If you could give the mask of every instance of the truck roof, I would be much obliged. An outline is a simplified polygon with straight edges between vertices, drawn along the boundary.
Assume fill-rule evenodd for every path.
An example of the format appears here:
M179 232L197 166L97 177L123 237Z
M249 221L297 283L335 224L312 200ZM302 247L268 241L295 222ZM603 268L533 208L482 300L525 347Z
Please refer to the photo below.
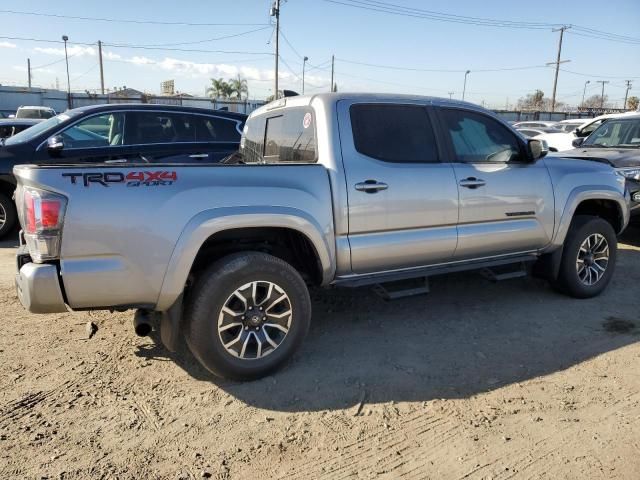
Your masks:
M356 100L362 102L415 102L445 106L462 106L479 110L488 111L479 105L464 101L439 97L408 94L380 93L345 92L302 95L282 98L269 103L252 112L251 116L259 115L273 109L287 106L291 107L296 106L309 106L312 102L319 101L327 105L342 100Z

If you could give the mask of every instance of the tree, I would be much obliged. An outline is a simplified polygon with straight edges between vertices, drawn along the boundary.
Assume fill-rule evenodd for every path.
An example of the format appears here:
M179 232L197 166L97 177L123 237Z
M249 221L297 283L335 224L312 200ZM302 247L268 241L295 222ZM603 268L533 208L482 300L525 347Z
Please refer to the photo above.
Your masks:
M608 96L605 94L603 103L601 95L594 95L589 97L583 102L582 107L585 108L600 108L601 106L605 107L610 106L607 104Z
M518 108L522 110L543 110L545 106L545 100L543 91L538 89L533 94L527 94L524 98L520 98L517 103Z
M207 90L207 92L212 99L221 98L229 98L232 93L231 85L221 78L218 79L211 79L211 86Z
M229 83L232 93L231 95L235 94L237 99L241 100L244 93L246 98L248 98L248 87L247 80L238 75L236 79L231 79Z
M627 103L627 107L631 110L637 110L640 102L640 99L636 96L632 96L628 98Z

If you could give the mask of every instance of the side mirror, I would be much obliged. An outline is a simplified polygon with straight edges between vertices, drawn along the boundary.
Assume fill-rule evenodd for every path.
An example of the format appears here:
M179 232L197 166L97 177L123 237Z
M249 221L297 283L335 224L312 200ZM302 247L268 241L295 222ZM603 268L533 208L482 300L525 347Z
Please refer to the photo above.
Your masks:
M530 155L533 160L536 160L545 156L549 151L547 142L544 140L532 139L528 139L528 148Z
M572 146L575 148L577 148L581 146L585 139L584 137L579 137L572 140Z
M60 153L64 148L64 141L62 136L57 135L50 137L47 141L47 146L48 152L52 155L56 155Z

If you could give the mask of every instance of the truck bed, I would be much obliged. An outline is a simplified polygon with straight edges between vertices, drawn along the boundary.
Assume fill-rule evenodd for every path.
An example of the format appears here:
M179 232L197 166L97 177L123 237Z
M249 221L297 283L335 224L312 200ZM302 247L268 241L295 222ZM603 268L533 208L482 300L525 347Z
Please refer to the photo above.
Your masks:
M97 295L103 307L145 306L152 308L172 302L184 285L172 285L181 278L174 273L189 267L198 250L188 252L203 234L227 227L232 220L246 218L248 226L260 226L261 218L284 213L302 223L308 222L321 233L329 256L335 253L331 191L327 171L323 165L184 165L168 164L116 165L92 164L88 165L37 166L23 165L13 169L20 184L64 194L68 199L61 244L60 273L68 305L75 309L95 308Z

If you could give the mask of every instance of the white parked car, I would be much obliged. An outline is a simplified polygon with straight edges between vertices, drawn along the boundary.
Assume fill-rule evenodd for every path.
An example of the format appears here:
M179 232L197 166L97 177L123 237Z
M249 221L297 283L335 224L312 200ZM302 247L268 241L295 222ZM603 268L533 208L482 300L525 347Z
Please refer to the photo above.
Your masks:
M47 119L56 116L56 112L53 108L42 106L21 106L16 110L15 118L22 119L28 118L29 119Z
M513 127L517 129L522 128L550 128L554 126L557 122L553 121L524 121L518 122L513 124Z
M572 133L575 129L581 127L593 119L589 118L584 118L582 119L572 119L560 121L555 124L553 128L561 131L567 133Z
M533 138L546 141L548 147L551 152L560 152L573 149L572 143L575 138L582 137L586 137L591 133L607 119L623 117L634 112L624 112L626 113L606 114L585 121L571 132L546 133L539 135Z

